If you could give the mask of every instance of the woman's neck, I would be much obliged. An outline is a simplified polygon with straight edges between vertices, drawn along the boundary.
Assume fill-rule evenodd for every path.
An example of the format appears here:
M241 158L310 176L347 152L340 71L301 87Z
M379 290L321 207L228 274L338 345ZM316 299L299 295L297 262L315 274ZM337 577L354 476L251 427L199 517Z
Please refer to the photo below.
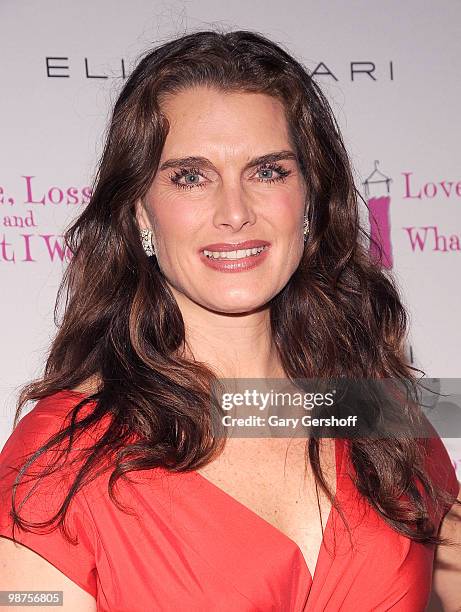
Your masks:
M189 301L179 300L179 305L184 321L186 333L186 345L184 349L184 356L206 364L221 378L285 378L278 353L272 339L269 307L250 313L239 313L225 314L209 310Z

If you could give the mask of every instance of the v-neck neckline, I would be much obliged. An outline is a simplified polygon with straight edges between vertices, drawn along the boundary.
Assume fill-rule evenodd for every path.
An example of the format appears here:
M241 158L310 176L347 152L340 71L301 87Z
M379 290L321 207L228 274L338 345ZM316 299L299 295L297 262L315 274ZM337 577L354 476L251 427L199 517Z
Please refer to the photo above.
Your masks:
M223 496L249 515L255 520L270 530L283 540L293 546L298 553L312 584L318 572L319 567L323 558L324 543L331 527L335 510L334 505L331 506L323 534L314 570L314 574L312 575L308 566L302 550L295 540L291 538L285 533L249 507L244 504L220 487L195 470L182 472L183 475L188 474L199 479L204 484L217 493ZM344 448L345 440L340 438L334 438L335 442L336 489L335 490L334 501L336 502L340 493L341 474L344 460ZM85 393L68 389L61 391L64 394L76 395L82 397L88 397Z
M214 483L197 471L193 470L188 473L197 478L203 483L208 486L218 494L222 495L258 522L287 542L296 549L309 576L312 584L314 581L323 557L323 551L326 538L331 528L331 524L333 520L333 514L335 510L334 505L331 506L325 526L313 574L311 573L302 550L298 543L284 532L239 500ZM336 487L334 497L335 503L340 493L341 474L343 465L344 451L344 440L339 438L334 438L335 444Z

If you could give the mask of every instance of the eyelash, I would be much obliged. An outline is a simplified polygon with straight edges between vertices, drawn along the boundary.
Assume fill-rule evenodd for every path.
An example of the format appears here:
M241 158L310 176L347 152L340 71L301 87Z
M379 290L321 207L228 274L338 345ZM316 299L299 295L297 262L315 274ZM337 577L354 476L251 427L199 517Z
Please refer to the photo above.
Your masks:
M195 174L207 178L196 168L181 168L169 176L172 182L177 188L184 189L191 189L197 187L205 187L205 182L196 184L184 184L179 182L182 177L192 174L193 175ZM280 177L265 180L263 179L256 179L260 182L267 183L284 182L291 171L285 169L278 164L271 162L263 164L257 168L257 173L266 170L274 170L279 173Z

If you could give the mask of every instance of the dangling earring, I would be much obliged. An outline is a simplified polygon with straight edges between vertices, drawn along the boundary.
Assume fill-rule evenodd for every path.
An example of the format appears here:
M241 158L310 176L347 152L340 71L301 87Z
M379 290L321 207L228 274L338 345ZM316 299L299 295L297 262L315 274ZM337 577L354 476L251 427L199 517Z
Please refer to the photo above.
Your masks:
M141 228L140 233L142 244L144 250L149 257L155 255L155 250L153 246L152 239L153 235L153 231L147 228L142 230Z
M309 225L307 216L304 216L304 222L303 229L304 237L304 241L305 243L307 239L307 235L309 231Z

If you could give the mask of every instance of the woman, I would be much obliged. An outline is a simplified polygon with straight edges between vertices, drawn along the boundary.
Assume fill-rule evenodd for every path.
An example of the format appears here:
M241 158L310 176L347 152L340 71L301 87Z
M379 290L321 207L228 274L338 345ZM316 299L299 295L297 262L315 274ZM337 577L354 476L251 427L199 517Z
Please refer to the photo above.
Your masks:
M440 438L343 439L310 435L308 441L283 437L221 437L211 434L221 415L210 390L217 379L353 378L414 380L403 351L407 318L394 283L368 255L359 222L357 198L348 157L328 103L302 66L282 48L255 32L204 32L183 36L146 53L126 83L116 103L91 202L65 235L73 256L62 285L69 288L64 316L49 356L43 378L23 389L15 420L26 400L40 400L16 427L2 452L1 558L6 570L1 589L63 589L65 609L126 611L175 609L234 611L367 610L423 610L429 598L435 545L451 563L458 553L437 536L439 526L455 513L459 484ZM441 571L433 574L438 596L449 606L457 598L457 575ZM15 532L20 549L11 542L13 522L27 529ZM32 568L27 581L19 575L23 563ZM449 533L459 539L459 522ZM68 533L56 528L65 519Z

